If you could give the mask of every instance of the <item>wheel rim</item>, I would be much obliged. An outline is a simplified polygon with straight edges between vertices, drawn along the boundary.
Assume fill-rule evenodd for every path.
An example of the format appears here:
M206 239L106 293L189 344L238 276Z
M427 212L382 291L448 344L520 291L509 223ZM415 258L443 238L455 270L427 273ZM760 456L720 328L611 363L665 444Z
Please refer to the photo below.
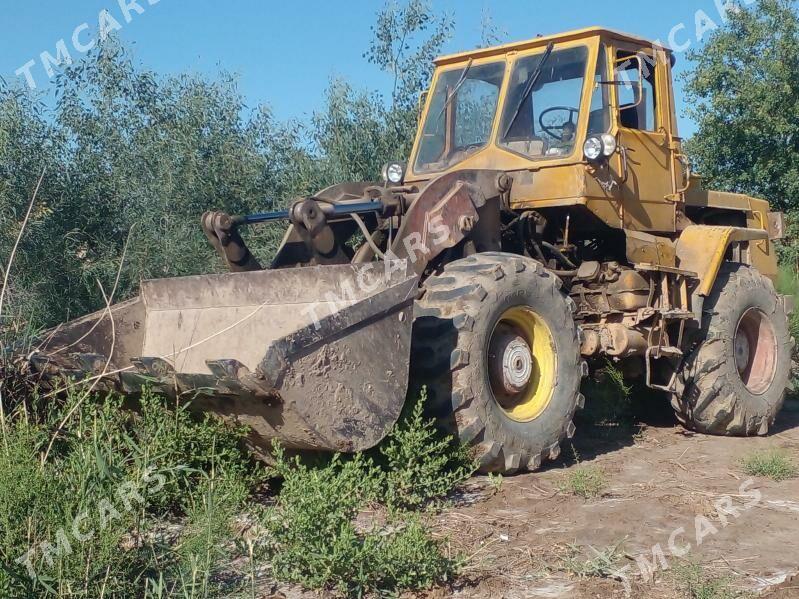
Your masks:
M548 326L538 314L526 307L514 307L504 312L494 329L489 344L488 369L492 392L498 404L510 419L520 422L529 422L541 415L550 403L554 388L556 357L552 335Z
M777 352L776 335L772 324L764 312L756 308L750 308L741 317L737 325L734 341L735 364L741 379L749 391L756 396L765 393L771 385L776 371Z

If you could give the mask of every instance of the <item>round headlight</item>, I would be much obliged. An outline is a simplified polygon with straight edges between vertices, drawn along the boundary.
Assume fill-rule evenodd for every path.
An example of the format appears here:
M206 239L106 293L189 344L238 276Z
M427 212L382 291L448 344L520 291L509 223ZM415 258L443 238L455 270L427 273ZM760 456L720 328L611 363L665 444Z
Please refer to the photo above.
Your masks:
M404 164L397 162L389 163L383 167L383 179L387 182L396 185L402 183L404 176Z
M603 143L601 138L593 135L586 140L583 148L585 157L590 161L597 161L603 154Z
M603 147L603 156L610 157L616 151L617 147L617 142L615 137L608 133L606 133L601 136Z

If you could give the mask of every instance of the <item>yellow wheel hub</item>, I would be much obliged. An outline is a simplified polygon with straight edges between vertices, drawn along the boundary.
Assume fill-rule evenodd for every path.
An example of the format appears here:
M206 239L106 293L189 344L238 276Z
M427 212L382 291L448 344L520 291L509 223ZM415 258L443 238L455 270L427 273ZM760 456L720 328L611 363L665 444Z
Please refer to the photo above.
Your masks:
M492 391L497 402L509 418L519 422L529 422L539 417L550 403L554 389L556 365L556 355L551 331L543 319L530 308L520 306L508 309L502 316L493 331L489 344L488 368Z

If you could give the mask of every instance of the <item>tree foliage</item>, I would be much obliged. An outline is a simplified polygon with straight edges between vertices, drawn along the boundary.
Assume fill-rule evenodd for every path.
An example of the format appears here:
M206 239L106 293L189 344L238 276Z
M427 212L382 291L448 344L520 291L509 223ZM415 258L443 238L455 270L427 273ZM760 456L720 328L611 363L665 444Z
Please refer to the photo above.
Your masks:
M16 90L3 90L0 113L0 223L2 255L7 257L40 172L45 169L45 178L11 275L13 305L35 315L36 322L48 324L100 307L103 296L98 286L110 295L126 241L131 238L116 298L125 298L135 291L140 278L184 275L216 270L221 266L207 244L198 225L201 212L215 206L235 213L270 208L275 201L310 190L309 158L295 127L276 122L267 109L247 112L234 80L224 73L211 82L194 76L162 77L134 65L121 45L110 40L86 60L69 68L57 79L57 104L52 111Z
M368 61L393 76L393 86L391 94L392 108L414 109L419 92L424 90L429 82L433 67L432 61L452 34L454 30L454 19L448 15L437 15L433 12L429 3L424 0L409 0L403 4L390 0L377 14L376 25L372 28L373 38L369 48L365 55Z
M195 75L162 76L135 62L124 45L110 37L83 60L65 68L55 81L56 97L54 107L0 80L0 266L5 269L39 175L45 171L43 183L10 275L10 283L0 325L0 332L19 322L44 327L104 306L103 294L111 295L126 243L127 251L114 301L134 295L141 279L218 271L223 266L202 235L198 220L206 209L220 209L235 213L272 209L334 183L350 180L376 180L385 161L407 157L415 131L418 94L428 85L433 57L440 53L454 26L451 16L438 14L424 0L407 0L401 3L391 1L377 12L373 40L364 58L393 77L394 84L385 96L374 90L361 90L342 80L331 80L323 105L309 122L278 122L266 105L248 109L233 76L223 72L212 78ZM278 227L265 227L246 232L255 253L267 259L283 234Z
M764 197L779 209L799 210L799 14L796 0L758 0L750 7L729 11L727 23L712 33L703 48L688 55L696 66L687 76L686 86L688 113L699 125L697 134L690 140L689 150L693 160L712 187Z

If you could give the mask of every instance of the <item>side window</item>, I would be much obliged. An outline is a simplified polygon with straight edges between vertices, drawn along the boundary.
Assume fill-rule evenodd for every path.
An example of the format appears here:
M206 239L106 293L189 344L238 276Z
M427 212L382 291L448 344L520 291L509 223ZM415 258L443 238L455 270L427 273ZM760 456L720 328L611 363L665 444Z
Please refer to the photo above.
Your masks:
M656 113L656 104L657 100L655 80L656 64L653 58L643 53L638 54L642 61L637 60L635 54L623 50L617 52L615 78L623 83L617 86L621 126L630 129L653 131L657 130ZM642 74L638 68L643 65ZM642 84L638 86L642 76Z
M491 137L500 90L505 74L505 58L495 62L474 66L470 62L464 66L443 72L438 76L424 121L415 167L415 172L428 172L439 171L463 160L486 145Z

